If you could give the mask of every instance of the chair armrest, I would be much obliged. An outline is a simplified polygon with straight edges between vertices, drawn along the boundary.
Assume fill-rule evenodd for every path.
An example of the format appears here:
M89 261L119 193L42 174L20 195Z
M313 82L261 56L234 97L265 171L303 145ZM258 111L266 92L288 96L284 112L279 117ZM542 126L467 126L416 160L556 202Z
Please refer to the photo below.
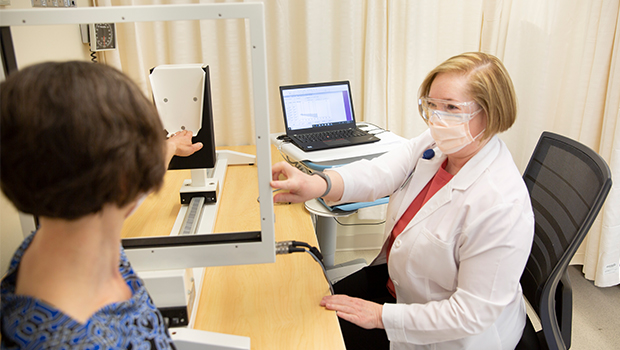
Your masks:
M564 350L569 349L570 344L572 317L572 291L570 282L566 270L558 276L554 288L553 281L548 280L544 288L548 290L542 292L543 296L540 301L540 311L539 315L542 328L542 335L549 350ZM564 341L567 337L569 342Z
M570 349L572 332L572 308L573 304L572 287L569 276L568 271L565 271L558 285L556 292L556 310L562 336L565 345L567 349Z

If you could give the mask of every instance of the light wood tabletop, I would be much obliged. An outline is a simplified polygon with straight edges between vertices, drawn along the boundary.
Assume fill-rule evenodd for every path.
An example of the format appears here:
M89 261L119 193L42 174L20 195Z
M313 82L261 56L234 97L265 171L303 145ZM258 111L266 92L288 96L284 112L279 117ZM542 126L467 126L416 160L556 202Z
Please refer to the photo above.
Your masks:
M297 349L345 349L336 314L319 306L322 297L329 294L329 287L319 266L308 253L296 253L285 255L277 255L275 263L267 264L215 267L205 268L202 290L199 300L194 329L250 337L252 350ZM214 232L230 232L260 230L260 213L258 201L257 169L255 165L236 165L228 167ZM131 217L127 219L123 229L123 237L157 236L169 235L180 207L179 191L184 179L191 178L188 170L167 171L162 189L157 193L151 194ZM304 208L303 203L295 204L275 204L275 241L296 240L318 245L309 213ZM222 148L255 155L254 145ZM272 164L283 159L272 146Z

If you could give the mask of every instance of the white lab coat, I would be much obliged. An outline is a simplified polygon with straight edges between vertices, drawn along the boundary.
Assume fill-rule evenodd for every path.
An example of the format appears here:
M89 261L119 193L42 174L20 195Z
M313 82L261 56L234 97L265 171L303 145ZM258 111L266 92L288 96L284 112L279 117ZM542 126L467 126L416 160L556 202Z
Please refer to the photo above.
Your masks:
M382 318L392 349L470 349L483 350L514 349L520 337L525 324L526 311L519 280L529 255L534 231L534 219L528 191L506 145L495 135L458 173L423 206L392 245L388 267L397 295L397 304L384 304ZM434 175L446 157L434 146L436 154L431 160L422 159L423 152L435 145L428 131L397 149L370 161L364 160L336 169L342 176L345 184L342 202L369 201L390 195L385 228L385 244L373 264L385 263L389 235L397 221L417 195Z

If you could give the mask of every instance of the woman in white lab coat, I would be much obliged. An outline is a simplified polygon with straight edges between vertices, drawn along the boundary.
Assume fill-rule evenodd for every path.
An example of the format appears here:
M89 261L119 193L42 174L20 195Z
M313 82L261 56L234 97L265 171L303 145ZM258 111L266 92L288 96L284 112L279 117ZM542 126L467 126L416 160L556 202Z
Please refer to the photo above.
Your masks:
M515 349L525 324L526 312L519 280L529 255L534 231L534 219L528 192L506 146L496 135L508 129L514 122L516 115L516 99L510 78L502 63L494 56L476 52L452 57L430 72L420 87L419 95L420 113L430 128L400 148L370 161L365 160L327 171L321 176L309 176L285 163L274 164L272 186L290 191L276 194L274 201L298 202L321 196L331 202L371 201L389 195L384 247L371 265L337 283L335 287L336 295L323 298L321 305L338 313L347 349L373 349L389 347L393 349Z

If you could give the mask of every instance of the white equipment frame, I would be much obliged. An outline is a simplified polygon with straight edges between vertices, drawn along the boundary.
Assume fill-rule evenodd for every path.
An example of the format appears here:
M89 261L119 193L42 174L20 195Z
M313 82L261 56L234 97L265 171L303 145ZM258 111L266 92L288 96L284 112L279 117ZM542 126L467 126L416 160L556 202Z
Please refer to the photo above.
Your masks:
M128 6L76 8L10 10L0 10L0 25L9 27L66 24L105 23L119 23L190 20L246 19L249 26L249 33L252 74L253 110L255 121L256 146L259 194L261 198L272 198L272 193L270 185L271 173L271 155L269 134L268 97L264 8L262 3L234 3L230 4L203 4ZM129 257L133 266L138 270L177 269L186 268L275 262L274 208L272 200L261 200L260 205L261 229L258 240L248 241L221 240L202 244L195 242L188 244L180 237L162 237L168 240L161 247L144 249L138 258ZM198 340L196 334L187 329L172 336L177 341L187 340L191 343L201 343L211 349L249 349L249 337L227 336L201 331ZM150 263L135 265L144 259ZM196 288L200 287L202 281L196 281ZM197 301L200 294L197 288ZM215 236L207 234L198 236Z

